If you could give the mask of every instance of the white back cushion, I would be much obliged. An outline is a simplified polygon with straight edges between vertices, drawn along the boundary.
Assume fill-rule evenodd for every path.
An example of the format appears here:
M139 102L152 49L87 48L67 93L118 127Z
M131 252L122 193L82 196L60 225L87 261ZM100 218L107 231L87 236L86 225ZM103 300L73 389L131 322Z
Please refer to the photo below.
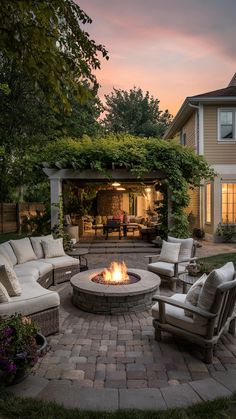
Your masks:
M218 269L213 270L207 277L201 289L197 305L200 308L209 312L214 302L216 291L218 286L226 282L233 280L235 272L233 262L228 262L222 267Z
M16 256L18 264L24 263L31 260L36 260L37 258L36 254L34 252L30 241L28 237L23 239L15 240L11 240L10 242Z
M179 256L179 261L183 261L191 258L192 253L193 243L194 242L193 238L181 239L168 236L168 242L173 243L179 243L181 244Z
M10 244L10 242L6 242L1 244L0 245L0 254L2 255L9 260L9 265L12 266L16 265L17 263L17 259L15 254Z
M181 245L180 243L170 243L163 240L162 247L159 259L159 261L174 263L178 262L179 258L180 249Z

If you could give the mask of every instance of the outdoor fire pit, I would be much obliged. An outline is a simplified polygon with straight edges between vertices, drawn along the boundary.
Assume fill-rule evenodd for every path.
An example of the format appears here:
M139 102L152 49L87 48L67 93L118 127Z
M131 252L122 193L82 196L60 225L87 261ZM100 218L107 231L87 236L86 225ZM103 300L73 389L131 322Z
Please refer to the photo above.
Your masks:
M90 270L79 273L72 277L70 282L73 288L73 304L82 310L93 313L98 313L117 314L127 312L141 311L151 306L152 302L152 297L159 292L160 278L151 272L138 269L130 269L126 270L124 263L118 264L114 261L108 269L104 268Z

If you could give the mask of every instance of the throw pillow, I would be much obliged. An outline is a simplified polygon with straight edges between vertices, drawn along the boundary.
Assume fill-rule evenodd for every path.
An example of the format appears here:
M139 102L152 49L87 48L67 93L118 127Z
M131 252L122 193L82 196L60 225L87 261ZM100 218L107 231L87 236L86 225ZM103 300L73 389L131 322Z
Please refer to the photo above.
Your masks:
M15 240L11 240L10 243L13 249L17 259L18 264L20 264L33 260L37 260L37 257L33 250L31 243L28 237L23 239Z
M63 246L63 240L62 238L58 238L60 239L46 240L48 241L42 240L42 244L45 258L49 258L56 257L64 256L65 254Z
M53 236L50 234L51 235L35 237L30 237L30 239L34 252L36 255L38 259L44 258L44 256L42 244L42 240L46 241L49 240L53 240Z
M197 306L198 301L201 289L207 277L207 274L203 274L190 288L186 295L185 302L186 303L188 303L194 306ZM193 314L187 310L183 310L185 311L185 315L189 317L193 317Z
M234 280L235 269L234 271L234 266L232 262L228 262L222 267L218 269L213 270L208 276L200 292L200 293L197 305L200 308L207 311L210 311L214 302L216 291L218 286L226 282Z
M17 264L17 259L13 251L12 247L9 242L5 242L0 245L0 255L4 256L8 261L8 264L13 267L13 265Z
M9 261L9 259L8 259L2 255L0 253L0 265L7 265L12 267L12 265Z
M21 287L18 279L15 272L14 271L10 266L6 265L2 265L1 267L0 265L0 282L6 289L8 294L12 297L21 295Z
M179 239L174 237L168 236L168 242L173 243L179 243L181 244L179 257L179 261L184 261L191 258L191 256L193 245L193 239L191 238L183 239Z
M178 262L181 244L179 243L170 243L163 240L162 248L161 251L160 255L159 260L160 261L171 263L175 263Z
M10 298L5 287L1 284L1 281L0 283L0 303L5 303L10 301Z

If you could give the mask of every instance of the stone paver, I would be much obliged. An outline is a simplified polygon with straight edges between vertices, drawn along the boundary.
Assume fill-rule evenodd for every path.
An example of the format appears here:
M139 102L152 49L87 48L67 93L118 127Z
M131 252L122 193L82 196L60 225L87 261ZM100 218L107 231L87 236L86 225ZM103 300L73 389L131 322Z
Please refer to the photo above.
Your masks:
M183 384L181 385L177 385L169 387L163 388L161 390L162 395L168 408L172 408L185 406L189 406L193 404L195 404L201 401L201 399L189 384Z
M13 393L17 396L27 397L31 397L33 398L37 396L40 392L42 392L49 382L47 379L42 378L38 376L34 376L30 375L22 382L13 386L10 388Z
M236 371L231 371L230 373L224 372L216 372L212 374L215 380L216 380L223 385L229 390L233 392L236 392Z
M119 408L122 409L142 409L151 410L162 409L162 410L166 409L166 404L161 393L159 389L153 389L129 389L119 390L120 401Z
M228 334L223 336L216 348L212 364L208 365L202 362L202 352L196 346L188 344L168 334L164 334L161 343L155 342L150 309L140 312L117 315L99 315L83 312L71 304L71 288L69 283L63 283L51 288L58 291L61 299L60 316L60 333L47 338L52 349L42 358L32 371L34 375L29 377L22 383L10 389L17 394L55 401L67 407L76 407L99 410L135 407L146 408L163 408L189 405L198 401L223 396L229 396L236 388L236 338ZM106 265L115 260L125 261L129 268L145 269L146 264L145 254L149 254L150 249L146 248L146 253L121 253L121 249L113 247L114 254L106 253ZM236 251L236 246L210 244L197 250L199 256L220 253L227 251ZM88 254L88 264L90 269L104 266L104 258L99 254ZM163 295L171 295L169 288L160 288ZM109 250L109 240L106 248Z
M39 399L48 401L52 401L62 405L68 408L78 408L86 410L93 410L97 411L102 410L107 410L109 411L118 409L118 391L114 389L98 389L82 388L78 385L71 382L67 380L62 380L60 381L52 380L37 397Z
M196 391L203 400L213 400L218 397L230 397L233 393L230 391L224 386L218 382L211 378L210 378L208 379L207 379L195 381L190 382L190 386Z

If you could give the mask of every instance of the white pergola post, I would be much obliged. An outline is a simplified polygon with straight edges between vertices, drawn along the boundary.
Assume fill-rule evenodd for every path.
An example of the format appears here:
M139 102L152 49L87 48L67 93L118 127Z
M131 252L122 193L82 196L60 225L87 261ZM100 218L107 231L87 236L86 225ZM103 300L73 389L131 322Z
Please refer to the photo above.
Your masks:
M50 187L51 207L51 228L55 227L54 226L54 225L58 224L59 218L59 208L54 204L59 204L60 198L61 193L62 195L62 182L61 178L54 178L50 179Z

